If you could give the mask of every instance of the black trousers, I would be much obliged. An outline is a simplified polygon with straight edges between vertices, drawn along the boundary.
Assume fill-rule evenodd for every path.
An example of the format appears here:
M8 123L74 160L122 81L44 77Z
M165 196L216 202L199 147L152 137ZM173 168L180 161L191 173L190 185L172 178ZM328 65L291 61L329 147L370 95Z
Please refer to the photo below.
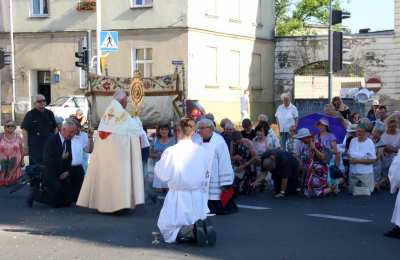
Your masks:
M54 180L50 182L46 181L42 187L36 185L32 186L33 192L34 201L48 205L55 208L62 207L68 207L73 203L77 201L84 178L84 168L80 165L78 166L72 166L69 172L70 173L69 177L64 180Z
M298 183L298 176L294 176L296 177L288 178L288 181L286 193L289 194L295 194L297 193ZM282 176L277 175L273 174L272 177L273 182L274 180L274 189L275 193L277 193L281 192Z
M71 182L70 178L63 180L56 180L50 183L45 184L41 187L35 186L32 187L33 197L34 201L48 205L48 206L57 208L62 207L67 207L71 205L72 201L72 189Z
M211 214L222 215L226 215L238 212L238 208L233 198L227 203L227 204L224 208L220 200L209 200L208 202L208 206Z
M80 191L84 180L85 172L82 165L77 165L79 166L72 166L70 170L70 176L69 178L71 182L71 196L72 196L71 200L74 202L76 202L79 196Z

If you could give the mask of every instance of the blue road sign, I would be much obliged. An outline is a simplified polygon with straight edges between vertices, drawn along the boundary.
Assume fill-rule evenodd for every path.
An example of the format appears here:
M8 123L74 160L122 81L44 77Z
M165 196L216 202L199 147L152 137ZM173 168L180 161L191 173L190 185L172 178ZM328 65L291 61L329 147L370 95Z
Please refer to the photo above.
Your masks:
M118 50L118 45L119 41L118 36L118 32L116 31L102 31L100 36L101 44L101 51L104 52L117 52Z

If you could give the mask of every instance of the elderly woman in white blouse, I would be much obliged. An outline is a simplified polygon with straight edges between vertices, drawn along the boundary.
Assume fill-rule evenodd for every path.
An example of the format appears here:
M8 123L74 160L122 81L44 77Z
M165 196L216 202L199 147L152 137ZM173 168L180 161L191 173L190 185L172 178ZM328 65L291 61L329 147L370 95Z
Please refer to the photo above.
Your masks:
M277 122L279 126L281 139L281 146L284 147L286 146L286 142L289 137L289 130L292 125L297 125L299 116L297 108L291 102L291 96L289 93L285 93L281 95L282 103L279 107L278 107L275 115Z
M377 158L375 145L371 139L369 138L367 133L368 127L366 124L360 123L357 128L356 137L351 140L350 146L348 151L350 168L349 183L349 192L355 194L362 189L361 193L366 190L365 194L369 195L373 192L375 184L374 179L374 171L373 166Z

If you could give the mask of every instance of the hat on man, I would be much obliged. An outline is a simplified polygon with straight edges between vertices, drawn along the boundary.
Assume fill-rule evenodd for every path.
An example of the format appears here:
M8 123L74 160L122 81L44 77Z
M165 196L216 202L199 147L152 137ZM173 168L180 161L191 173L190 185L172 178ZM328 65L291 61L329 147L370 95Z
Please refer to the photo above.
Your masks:
M297 133L294 137L297 139L301 139L312 136L311 131L310 133L309 129L305 128L300 128L302 129L299 129Z
M380 104L379 100L375 99L374 101L373 99L373 106L379 106Z

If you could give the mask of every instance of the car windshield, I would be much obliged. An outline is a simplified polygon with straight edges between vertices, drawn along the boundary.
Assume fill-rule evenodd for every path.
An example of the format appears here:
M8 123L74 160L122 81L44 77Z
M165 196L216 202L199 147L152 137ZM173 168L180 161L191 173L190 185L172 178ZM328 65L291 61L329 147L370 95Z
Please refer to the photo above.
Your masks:
M78 108L79 107L84 107L85 105L85 98L81 97L75 97L74 100Z
M69 100L69 97L61 97L59 98L54 102L49 106L62 106L65 102Z

